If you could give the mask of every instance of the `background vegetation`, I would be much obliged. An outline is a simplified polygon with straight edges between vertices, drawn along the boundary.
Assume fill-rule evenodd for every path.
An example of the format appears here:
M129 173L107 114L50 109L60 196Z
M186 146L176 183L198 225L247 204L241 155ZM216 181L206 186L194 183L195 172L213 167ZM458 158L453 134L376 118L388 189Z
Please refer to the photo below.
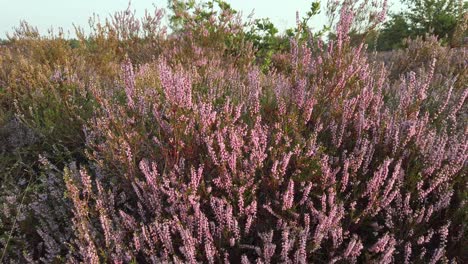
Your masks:
M331 24L317 31L310 27L309 20L322 9L314 1L305 17L298 18L297 26L282 34L267 18L243 21L226 1L215 0L202 3L194 1L169 1L167 10L155 8L139 20L129 8L102 21L95 17L90 19L90 35L77 27L75 39L66 39L61 31L44 36L24 21L0 46L0 263L167 263L205 262L260 263L463 263L467 261L467 134L467 67L466 52L467 6L453 1L407 1L408 9L385 20L386 2L370 1L330 1L326 7ZM164 17L169 17L168 29L162 22Z

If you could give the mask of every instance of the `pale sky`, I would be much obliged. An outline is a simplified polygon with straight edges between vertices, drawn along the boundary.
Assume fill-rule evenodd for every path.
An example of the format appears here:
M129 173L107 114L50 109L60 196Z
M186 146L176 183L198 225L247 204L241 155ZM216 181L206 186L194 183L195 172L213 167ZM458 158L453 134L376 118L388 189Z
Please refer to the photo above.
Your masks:
M0 38L4 38L7 32L12 32L13 27L19 26L20 20L25 20L33 26L37 27L42 34L46 33L49 28L55 28L62 27L65 31L69 31L73 32L73 24L87 28L88 18L94 13L98 14L102 19L117 11L125 10L128 5L128 0L0 0ZM272 21L281 31L294 26L296 18L296 11L303 15L307 12L310 6L311 0L226 0L235 9L242 12L245 18L254 9L254 18L270 18ZM153 10L153 4L159 7L167 7L167 0L132 0L132 9L136 10L138 17L143 14L145 9ZM327 21L322 10L322 14L315 18L310 24L317 29L321 28ZM326 6L326 0L322 0L322 8ZM392 2L399 2L395 0Z

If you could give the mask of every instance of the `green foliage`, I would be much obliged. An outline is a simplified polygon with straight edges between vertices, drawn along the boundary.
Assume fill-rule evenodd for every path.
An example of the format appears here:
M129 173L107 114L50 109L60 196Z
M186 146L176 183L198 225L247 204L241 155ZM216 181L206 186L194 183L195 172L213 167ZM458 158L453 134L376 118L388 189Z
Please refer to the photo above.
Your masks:
M80 44L79 40L75 39L71 39L68 41L69 43L70 48L75 49L75 48L79 48Z
M256 54L257 60L261 66L261 69L265 72L271 67L273 54L283 53L289 50L290 46L290 38L295 39L301 42L309 41L312 38L320 37L331 29L329 26L324 26L320 31L313 32L313 28L308 24L312 18L320 13L320 2L314 0L311 4L309 11L307 11L305 16L298 20L296 27L287 29L283 34L279 34L280 32L268 18L259 19L255 19L252 26L246 32L246 39L252 43L256 50Z
M407 38L414 38L417 36L423 36L428 33L434 34L445 43L450 43L455 42L454 37L463 38L466 34L466 19L463 19L467 11L467 3L462 4L461 1L453 0L403 0L407 7L406 11L391 15L389 20L384 25L378 37L377 44L377 49L384 51L403 47L403 40ZM455 36L457 28L461 29L461 36Z
M221 15L225 13L235 14L238 12L232 8L228 3L222 0L213 0L198 4L197 1L191 0L186 1L182 0L168 0L168 8L172 14L169 17L170 28L175 32L182 30L191 22L199 23L200 26L204 25L211 17L217 15L219 10ZM189 16L189 14L193 14L195 16Z
M262 70L267 70L271 64L272 55L276 52L286 50L289 46L289 41L285 38L278 35L278 30L272 22L267 18L262 19L258 19L254 20L253 26L246 33L246 39L252 43L256 50L256 56L261 65Z
M457 19L462 7L458 3L456 0L406 0L409 7L409 11L407 15L410 22L412 31L416 34L419 35L426 33L432 30L434 34L441 38L448 36L450 37L456 27Z
M378 49L383 51L395 49L402 47L402 40L411 36L410 26L407 21L404 14L400 13L391 15L391 19L385 23L383 28L378 37L377 44Z
M239 30L231 30L236 28L236 25L231 25L232 21L226 21L230 17L239 13L226 2L221 0L214 0L205 2L200 4L195 1L168 0L168 7L170 11L169 19L170 27L176 35L185 33L189 31L194 31L196 38L200 38L207 31L206 39L212 42L220 43L224 43L223 49L231 54L237 54L241 46L250 43L254 49L256 62L261 65L261 69L265 72L269 70L272 65L273 58L273 54L284 53L289 49L291 37L302 42L307 41L311 38L321 36L326 32L330 30L330 26L325 26L320 30L313 33L313 30L309 23L312 18L320 13L320 1L312 1L309 11L306 12L305 16L299 19L296 27L287 29L282 35L276 26L267 18L256 19L246 22L240 26ZM227 30L222 31L220 25L228 25ZM215 23L214 16L218 19L219 23ZM202 42L206 45L207 40Z
M319 14L320 14L320 2L316 1L312 1L310 9L303 18L297 21L298 23L296 27L286 30L286 35L289 37L295 37L301 40L307 40L311 37L313 37L312 33L312 29L308 24L311 19L315 16ZM324 28L320 31L315 34L315 36L319 36L323 34L331 28L324 26Z

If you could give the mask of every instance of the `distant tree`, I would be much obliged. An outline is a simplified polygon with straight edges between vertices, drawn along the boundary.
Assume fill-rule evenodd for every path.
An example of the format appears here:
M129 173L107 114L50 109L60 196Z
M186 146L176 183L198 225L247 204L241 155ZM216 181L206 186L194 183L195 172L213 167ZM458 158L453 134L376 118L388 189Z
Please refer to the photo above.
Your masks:
M451 37L457 25L457 22L464 8L460 1L454 0L405 0L409 9L406 15L407 16L411 26L411 30L417 35L422 35L431 31L440 38Z
M390 19L385 23L380 31L377 42L377 50L387 50L399 48L403 45L403 39L410 37L423 36L428 33L434 34L445 43L452 43L454 37L463 39L466 35L466 26L467 20L465 19L468 5L462 1L454 0L403 0L407 7L405 11L395 14L390 15Z
M73 49L78 48L80 45L80 43L78 39L72 38L74 39L69 39L68 42L69 46Z
M275 25L271 22L269 18L255 19L251 25L247 27L246 39L252 42L257 52L257 57L260 63L262 70L268 70L272 62L272 55L283 52L289 49L291 39L295 39L301 42L307 42L312 37L319 37L329 30L329 27L324 26L321 30L313 31L313 28L309 24L312 18L320 13L320 1L312 1L309 9L303 17L298 18L296 26L292 28L288 28L283 34L279 34L279 31Z
M378 50L389 50L393 49L400 48L402 44L402 40L411 36L412 32L408 21L403 12L398 14L394 14L390 16L390 20L384 23L384 26L377 38L376 45Z
M464 8L459 11L460 12L456 27L451 38L450 44L452 47L456 47L463 46L468 44L467 40L468 38L468 3L466 0L463 7Z

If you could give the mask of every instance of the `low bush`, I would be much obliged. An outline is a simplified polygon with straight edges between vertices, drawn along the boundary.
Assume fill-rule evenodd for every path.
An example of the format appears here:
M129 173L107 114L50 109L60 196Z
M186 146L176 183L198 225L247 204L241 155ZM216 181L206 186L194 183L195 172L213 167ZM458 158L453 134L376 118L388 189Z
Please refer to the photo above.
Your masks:
M464 262L466 241L467 110L465 102L468 90L462 81L466 76L466 66L453 55L457 51L427 48L439 45L435 39L419 40L383 61L367 53L364 43L354 45L350 38L350 28L361 7L347 0L341 8L334 39L325 42L318 38L290 38L290 48L272 55L272 65L266 67L263 60L256 60L256 50L242 34L242 24L221 1L214 1L221 9L206 13L194 6L177 15L182 28L171 35L161 26L149 30L155 34L138 35L139 23L128 10L115 18L122 24L105 23L98 30L102 34L73 47L60 39L30 39L32 34L18 38L0 51L0 75L2 114L0 134L7 147L1 149L1 201L0 228L1 262L136 263L413 263ZM57 55L37 56L50 45L58 45L64 51ZM149 47L141 43L158 43L158 50L146 57Z

